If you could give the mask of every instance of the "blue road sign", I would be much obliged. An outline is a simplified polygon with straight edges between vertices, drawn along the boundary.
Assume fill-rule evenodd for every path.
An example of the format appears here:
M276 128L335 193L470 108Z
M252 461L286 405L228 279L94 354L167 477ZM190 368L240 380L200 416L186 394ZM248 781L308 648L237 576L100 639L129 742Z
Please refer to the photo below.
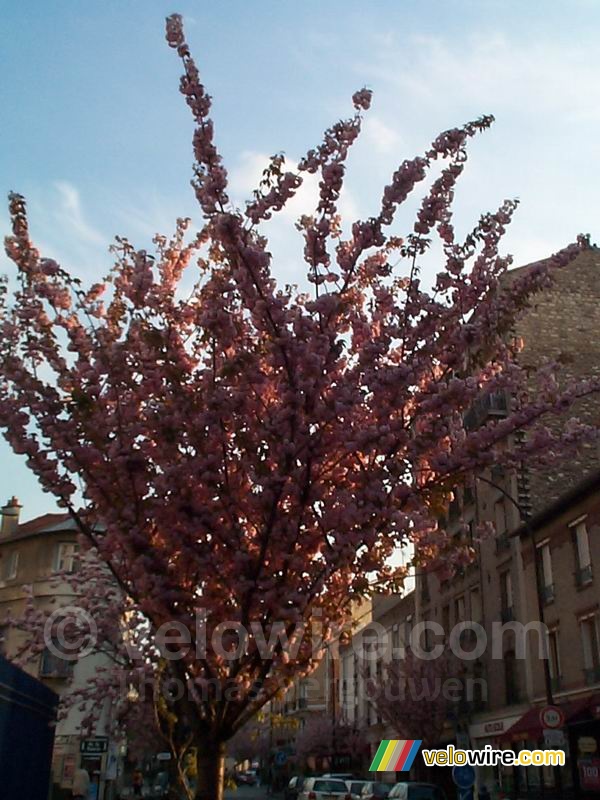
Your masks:
M452 770L452 777L455 784L459 789L470 790L475 783L476 775L474 768L468 764L463 766L454 766Z

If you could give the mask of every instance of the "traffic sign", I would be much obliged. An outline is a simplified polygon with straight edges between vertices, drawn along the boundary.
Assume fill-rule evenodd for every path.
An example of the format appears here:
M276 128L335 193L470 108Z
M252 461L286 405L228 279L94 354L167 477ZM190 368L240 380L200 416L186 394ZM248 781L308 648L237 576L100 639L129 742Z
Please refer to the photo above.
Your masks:
M565 720L564 712L558 707L554 705L548 705L541 709L540 712L539 717L542 728L550 728L554 729L563 727Z
M564 747L565 743L565 735L562 729L549 728L543 729L544 743L546 747Z
M283 766L286 764L288 757L286 752L284 751L278 751L275 756L275 764L278 766Z
M475 783L476 776L475 769L469 764L461 766L454 766L452 770L452 777L453 781L458 788L464 790L470 789Z

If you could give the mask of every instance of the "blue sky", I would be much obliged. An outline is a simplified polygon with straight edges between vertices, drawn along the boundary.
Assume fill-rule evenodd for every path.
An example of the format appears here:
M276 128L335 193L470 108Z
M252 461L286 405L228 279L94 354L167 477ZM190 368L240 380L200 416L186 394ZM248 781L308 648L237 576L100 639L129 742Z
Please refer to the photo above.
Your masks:
M190 185L192 121L177 89L180 63L164 41L164 17L173 10L184 14L188 39L212 96L218 142L230 172L234 197L240 201L248 194L268 155L281 150L293 161L317 142L324 127L350 112L351 92L366 84L376 93L361 139L349 161L349 178L342 204L347 220L372 214L389 175L401 160L421 152L437 132L487 112L497 115L495 127L472 144L470 163L457 196L457 226L466 232L481 211L493 209L506 197L520 197L518 216L504 242L518 264L542 257L572 240L579 231L600 240L597 195L600 184L600 52L596 44L600 23L600 4L594 0L515 0L454 0L450 2L396 0L264 1L181 2L176 6L155 0L113 0L3 2L0 33L0 100L3 122L0 132L0 191L16 190L28 197L33 234L42 250L90 281L105 273L110 263L106 250L114 234L126 235L139 246L147 246L153 231L170 232L176 215L198 216ZM302 270L293 219L310 208L310 185L269 231L277 272L282 280L300 280ZM21 461L0 444L1 502L15 492L24 504L24 519L54 508L52 500L41 493ZM410 207L401 219L400 233L410 224ZM7 214L0 212L0 231L7 233ZM12 269L3 259L0 272Z

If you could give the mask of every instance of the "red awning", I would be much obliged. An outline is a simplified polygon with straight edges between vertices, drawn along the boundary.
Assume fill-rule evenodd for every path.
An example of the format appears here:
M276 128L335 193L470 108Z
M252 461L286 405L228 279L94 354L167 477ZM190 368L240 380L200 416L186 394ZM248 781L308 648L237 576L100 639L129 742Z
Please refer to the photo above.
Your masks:
M528 740L537 741L543 737L543 727L540 720L540 712L544 706L537 706L531 708L505 732L498 737L501 740ZM592 697L588 696L580 699L558 704L557 705L563 712L565 716L565 725L582 720L590 711L593 704L598 705L599 700L598 696Z

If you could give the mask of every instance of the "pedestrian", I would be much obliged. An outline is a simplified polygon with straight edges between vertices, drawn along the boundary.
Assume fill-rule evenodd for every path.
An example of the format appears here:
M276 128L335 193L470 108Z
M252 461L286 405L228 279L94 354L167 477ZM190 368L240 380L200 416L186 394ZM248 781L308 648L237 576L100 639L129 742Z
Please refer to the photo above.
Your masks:
M81 767L75 771L72 788L72 794L73 800L87 800L90 783L90 777L86 769Z
M133 774L132 783L134 796L142 797L143 777L142 770L136 769Z

